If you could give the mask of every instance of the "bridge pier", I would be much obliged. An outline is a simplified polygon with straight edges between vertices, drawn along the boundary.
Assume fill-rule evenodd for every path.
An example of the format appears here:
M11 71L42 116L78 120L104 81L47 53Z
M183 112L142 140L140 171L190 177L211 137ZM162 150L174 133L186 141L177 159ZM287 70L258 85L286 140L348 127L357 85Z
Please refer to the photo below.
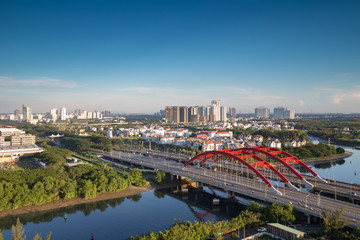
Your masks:
M232 201L235 197L235 196L234 192L233 192L226 190L226 200L228 201Z
M196 181L195 184L195 191L199 192L202 191L203 191L203 183L199 182Z
M310 214L306 214L307 218L307 224L311 224L311 215Z

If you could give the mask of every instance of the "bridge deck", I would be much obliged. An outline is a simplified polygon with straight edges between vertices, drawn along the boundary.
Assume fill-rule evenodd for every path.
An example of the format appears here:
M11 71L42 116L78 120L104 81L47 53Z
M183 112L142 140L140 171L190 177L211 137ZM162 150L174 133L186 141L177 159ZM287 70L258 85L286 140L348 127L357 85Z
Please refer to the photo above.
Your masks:
M338 210L345 206L345 210L344 215L351 227L360 227L360 206L325 197L310 193L300 191L296 191L280 186L276 186L277 189L282 192L282 196L273 193L264 183L254 179L250 179L204 168L199 168L190 165L184 169L181 162L168 161L163 158L157 158L150 156L144 156L136 154L118 152L114 152L109 154L103 153L104 156L145 167L154 169L188 178L198 182L204 183L229 191L249 196L267 202L284 204L289 203L293 205L295 209L310 215L318 217L321 217L323 208L328 209Z

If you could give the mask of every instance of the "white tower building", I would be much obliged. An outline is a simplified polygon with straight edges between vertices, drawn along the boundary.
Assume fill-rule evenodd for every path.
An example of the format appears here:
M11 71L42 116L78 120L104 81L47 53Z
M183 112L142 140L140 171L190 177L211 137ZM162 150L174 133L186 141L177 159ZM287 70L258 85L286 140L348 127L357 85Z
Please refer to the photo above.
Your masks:
M60 110L60 119L62 120L66 120L66 108L64 107L63 106Z

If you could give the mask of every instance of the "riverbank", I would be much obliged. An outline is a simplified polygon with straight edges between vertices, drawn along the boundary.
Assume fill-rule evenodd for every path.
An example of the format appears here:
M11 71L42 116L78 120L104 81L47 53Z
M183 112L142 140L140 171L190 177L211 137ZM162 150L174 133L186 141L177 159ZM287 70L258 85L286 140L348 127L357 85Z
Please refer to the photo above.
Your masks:
M352 156L353 152L349 151L345 151L345 153L341 154L339 154L332 156L316 158L304 159L302 161L307 164L317 164L330 162L344 159L345 158Z
M95 198L89 199L78 198L64 199L57 200L39 205L32 205L21 207L14 209L4 210L0 212L0 219L5 217L37 212L51 210L65 207L75 205L93 202L118 198L131 196L158 189L170 187L179 184L178 182L171 182L169 183L160 184L160 185L149 183L145 186L140 187L130 186L127 188L118 192L98 193Z

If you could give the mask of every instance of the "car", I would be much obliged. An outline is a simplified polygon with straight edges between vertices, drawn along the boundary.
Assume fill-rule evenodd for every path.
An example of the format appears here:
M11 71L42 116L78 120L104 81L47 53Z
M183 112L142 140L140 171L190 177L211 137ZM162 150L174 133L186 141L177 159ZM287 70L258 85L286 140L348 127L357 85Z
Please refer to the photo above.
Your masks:
M265 227L261 227L256 230L259 232L263 232L267 231Z

